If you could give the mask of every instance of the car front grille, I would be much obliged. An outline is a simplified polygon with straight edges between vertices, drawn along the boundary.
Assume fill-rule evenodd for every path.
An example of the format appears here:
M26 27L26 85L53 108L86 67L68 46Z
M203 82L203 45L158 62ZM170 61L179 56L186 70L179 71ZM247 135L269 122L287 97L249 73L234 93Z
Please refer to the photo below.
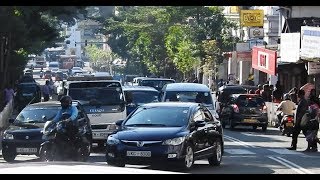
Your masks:
M133 141L121 140L122 143L128 146L143 147L148 147L152 146L159 145L163 142L161 141Z

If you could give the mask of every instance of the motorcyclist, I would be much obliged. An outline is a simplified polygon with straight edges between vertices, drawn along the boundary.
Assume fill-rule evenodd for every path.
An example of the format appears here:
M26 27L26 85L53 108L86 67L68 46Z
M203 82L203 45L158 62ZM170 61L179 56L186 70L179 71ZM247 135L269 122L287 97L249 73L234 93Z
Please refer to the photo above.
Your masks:
M277 109L277 111L281 111L280 115L279 113L278 116L278 125L281 126L282 120L282 119L285 115L289 115L293 116L294 115L294 111L296 108L296 106L294 102L292 102L289 94L285 94L284 96L284 100L280 103Z
M70 125L68 129L72 132L68 132L69 136L73 143L74 142L75 142L76 135L78 130L77 115L78 117L78 109L74 106L72 106L72 98L69 96L63 96L60 100L62 108L58 111L57 115L54 117L53 121L56 123L62 120L62 115L65 113L69 114L71 116L65 121L69 121L68 125Z

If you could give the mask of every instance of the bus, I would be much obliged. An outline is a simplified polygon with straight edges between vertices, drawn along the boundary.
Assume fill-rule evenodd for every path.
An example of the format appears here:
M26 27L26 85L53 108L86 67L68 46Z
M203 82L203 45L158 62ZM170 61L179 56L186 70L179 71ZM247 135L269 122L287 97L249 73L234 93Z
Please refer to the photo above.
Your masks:
M99 148L100 147L104 146L105 141L109 134L113 133L116 129L115 122L121 119L126 119L126 107L125 98L121 83L119 81L113 80L111 76L98 77L82 76L68 77L66 82L65 80L62 85L63 87L63 94L71 96L73 100L78 100L82 105L90 120L93 133L93 143L98 143Z
M58 61L60 65L59 68L62 69L72 69L75 65L76 67L77 60L77 56L75 55L59 55L59 59Z

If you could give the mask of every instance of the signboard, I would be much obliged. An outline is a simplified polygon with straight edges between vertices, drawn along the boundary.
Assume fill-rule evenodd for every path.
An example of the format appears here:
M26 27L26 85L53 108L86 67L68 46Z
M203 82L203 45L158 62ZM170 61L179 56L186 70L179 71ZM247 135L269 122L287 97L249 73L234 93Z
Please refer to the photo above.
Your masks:
M264 44L264 40L262 39L252 39L250 40L249 41L249 46L250 50L255 46L263 46Z
M236 56L238 61L251 61L252 59L252 55L251 51L247 52L237 52Z
M257 27L263 27L264 21L264 11L262 10L241 10L240 13L240 22L241 26L246 27L250 26Z
M320 63L314 62L308 62L308 75L319 74L320 74Z
M277 52L275 51L269 50L262 47L253 47L252 52L252 67L258 70L266 73L272 75L276 75L276 68L277 56Z
M247 42L245 43L237 43L236 46L236 51L239 52L244 52L251 51L250 46L249 48L249 43Z
M231 6L230 9L230 13L234 14L238 14L240 9L239 6Z
M300 54L300 33L281 33L281 37L280 52L281 61L284 62L292 62L294 63L298 61L300 57L299 52Z
M264 36L264 29L262 28L250 28L249 31L249 38L263 38Z
M301 26L301 54L300 54L302 58L320 58L320 27Z

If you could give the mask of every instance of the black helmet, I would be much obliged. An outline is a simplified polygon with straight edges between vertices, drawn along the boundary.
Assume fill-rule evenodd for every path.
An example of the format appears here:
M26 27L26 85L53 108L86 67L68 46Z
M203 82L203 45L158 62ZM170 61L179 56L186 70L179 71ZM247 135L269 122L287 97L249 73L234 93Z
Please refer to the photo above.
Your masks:
M66 95L67 96L63 96L60 100L62 108L67 108L67 107L72 105L72 98L71 97Z

